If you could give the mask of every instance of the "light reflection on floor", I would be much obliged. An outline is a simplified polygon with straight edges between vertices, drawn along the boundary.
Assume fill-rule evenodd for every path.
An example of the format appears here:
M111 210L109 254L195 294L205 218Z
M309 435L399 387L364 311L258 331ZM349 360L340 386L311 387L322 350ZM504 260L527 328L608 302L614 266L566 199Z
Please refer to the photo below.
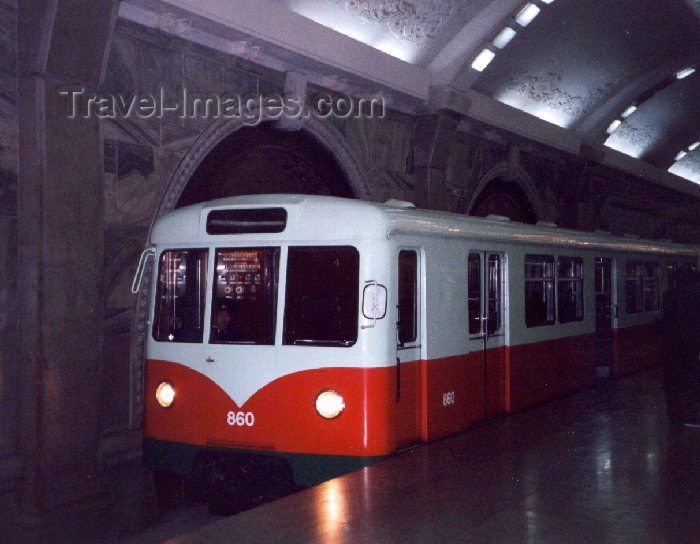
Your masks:
M609 543L691 542L700 532L700 431L671 432L668 425L658 371L652 370L624 379L606 382L598 387L508 418L502 417L481 424L463 434L420 447L360 471L248 511L169 541L178 543L255 542L446 542Z

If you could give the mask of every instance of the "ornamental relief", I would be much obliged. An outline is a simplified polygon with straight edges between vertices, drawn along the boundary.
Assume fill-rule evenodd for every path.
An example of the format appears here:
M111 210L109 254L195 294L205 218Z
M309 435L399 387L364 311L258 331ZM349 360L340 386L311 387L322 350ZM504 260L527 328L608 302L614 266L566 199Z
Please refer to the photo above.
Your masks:
M337 4L344 4L346 9L359 15L367 20L387 25L392 33L400 39L415 43L434 38L455 9L456 0L330 0Z
M656 130L654 126L648 125L638 126L634 126L625 120L614 133L614 137L619 139L639 148L644 147L652 143L654 139Z
M553 71L538 75L530 75L526 73L522 73L511 78L510 85L518 94L534 102L543 104L555 110L560 111L574 118L579 118L589 111L599 100L611 92L613 87L609 84L596 88L588 89L586 94L581 96L567 92L561 88L563 80L562 73Z

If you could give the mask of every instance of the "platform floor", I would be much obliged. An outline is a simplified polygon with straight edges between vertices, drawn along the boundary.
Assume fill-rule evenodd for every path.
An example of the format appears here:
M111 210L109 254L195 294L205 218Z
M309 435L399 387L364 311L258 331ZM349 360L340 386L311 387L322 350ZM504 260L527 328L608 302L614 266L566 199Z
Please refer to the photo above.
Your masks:
M602 382L596 387L513 416L489 420L459 435L407 451L378 464L206 526L167 541L180 544L204 543L385 542L563 543L700 543L700 429L672 431L667 421L659 370L651 370L623 379Z

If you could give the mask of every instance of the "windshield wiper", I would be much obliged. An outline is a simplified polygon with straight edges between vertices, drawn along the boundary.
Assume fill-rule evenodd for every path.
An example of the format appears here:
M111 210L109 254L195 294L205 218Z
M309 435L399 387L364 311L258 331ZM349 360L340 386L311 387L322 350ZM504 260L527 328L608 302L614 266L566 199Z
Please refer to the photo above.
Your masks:
M325 340L303 339L295 339L292 345L308 345L331 346L343 346L347 347L353 345L354 342L350 340Z

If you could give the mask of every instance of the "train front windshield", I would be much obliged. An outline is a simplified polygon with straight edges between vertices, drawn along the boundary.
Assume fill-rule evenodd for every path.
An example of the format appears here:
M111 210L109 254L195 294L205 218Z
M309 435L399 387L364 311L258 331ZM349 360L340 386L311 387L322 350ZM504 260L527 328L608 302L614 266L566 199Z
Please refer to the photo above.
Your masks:
M211 344L248 344L271 345L275 343L281 249L277 247L252 248L217 248L214 252L213 284L207 281L207 249L162 251L159 265L153 331L154 340L166 342L203 342L206 336ZM305 246L288 248L283 344L300 345L350 346L356 342L358 325L359 254L356 248L347 246ZM208 335L204 334L204 311L208 285L213 285L210 298L211 314Z

